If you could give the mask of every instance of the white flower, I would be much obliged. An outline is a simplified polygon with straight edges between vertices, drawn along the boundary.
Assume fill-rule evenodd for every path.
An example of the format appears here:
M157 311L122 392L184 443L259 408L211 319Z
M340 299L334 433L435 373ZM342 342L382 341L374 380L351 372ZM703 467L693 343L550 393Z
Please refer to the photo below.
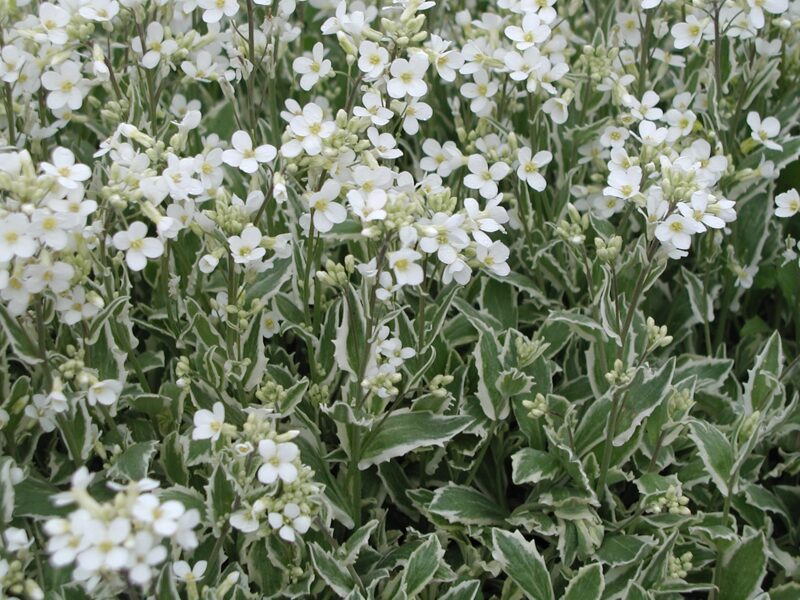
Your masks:
M311 58L304 56L295 58L293 62L293 68L295 72L301 75L300 86L302 89L307 91L317 84L320 79L326 77L332 70L332 65L331 61L324 58L324 48L322 42L317 42L312 49L312 54Z
M505 27L505 35L514 42L517 49L523 51L545 41L550 35L550 27L542 23L540 17L534 13L527 13L523 18L522 27L514 26Z
M359 46L359 50L358 68L363 73L366 80L373 80L379 78L384 72L389 60L389 52L384 48L368 40L364 40Z
M429 138L424 141L422 145L422 150L427 155L420 160L420 168L425 171L434 171L441 177L448 177L461 163L461 153L453 141L447 141L441 145L436 140Z
M242 230L241 235L235 235L228 238L229 247L235 262L239 264L246 264L261 260L266 253L266 249L261 246L262 234L258 228L252 225L249 225Z
M144 587L150 582L154 575L154 571L153 567L161 563L166 559L167 551L163 545L157 544L154 536L149 531L139 531L133 538L131 546L131 552L130 561L128 565L128 576L131 582L137 585Z
M229 519L231 526L245 533L251 533L257 531L260 526L260 521L259 517L264 512L265 504L261 499L254 501L252 506L232 513Z
M149 525L155 533L163 537L173 536L178 529L178 521L185 511L183 504L173 499L162 503L152 492L138 496L132 510L133 517Z
M132 48L137 54L142 55L141 62L144 67L148 69L154 68L158 65L162 58L169 59L178 49L177 41L170 39L164 41L164 28L159 22L153 21L147 26L144 47L142 45L142 41L138 36L133 39L131 43Z
M644 120L639 123L639 136L643 145L653 147L658 146L666 141L669 131L665 128L656 126L652 121Z
M546 150L538 152L532 156L532 150L527 147L521 147L518 152L517 157L519 164L517 171L517 176L535 190L540 192L544 190L546 186L546 181L540 172L541 168L548 164L552 159L552 153Z
M500 276L507 276L510 272L510 268L507 262L510 252L507 246L499 241L495 241L488 247L481 245L476 245L476 258L486 269L491 271Z
M61 314L61 318L62 322L68 325L73 325L84 319L89 319L97 314L102 308L94 303L87 301L85 288L78 286L65 294L59 295L56 299L56 308Z
M260 163L266 163L271 161L276 157L277 153L276 149L272 145L266 144L253 148L253 144L250 136L247 132L240 130L233 134L232 139L232 143L233 149L225 150L222 155L222 160L227 164L233 167L238 168L245 173L251 174L256 172Z
M261 335L268 339L280 331L281 317L274 311L266 311L261 318Z
M686 22L681 22L672 26L671 33L675 40L675 48L682 49L691 46L698 46L704 37L709 36L713 36L713 30L711 20L709 19L698 20L696 16L689 14L686 18Z
M52 152L52 164L45 162L41 163L41 168L46 174L57 178L59 184L64 187L70 189L78 188L83 182L90 178L91 174L91 169L86 165L79 163L75 165L75 157L72 151L66 148L58 147Z
M58 294L66 291L70 288L70 283L75 273L75 269L69 264L62 261L57 261L51 264L47 262L34 263L27 265L24 271L23 278L25 286L28 292L35 294L40 292L47 288L51 289L54 293Z
M602 191L605 195L624 199L628 199L636 196L639 192L642 176L642 169L637 166L624 169L615 169L610 172L608 178L608 186Z
M387 201L387 195L385 191L381 189L373 189L368 192L356 190L351 190L347 195L348 201L353 212L363 221L378 221L383 220L388 216L384 208Z
M788 0L747 0L747 5L749 9L748 19L751 25L756 29L760 29L764 27L765 23L765 18L764 11L774 14L779 15L787 11L789 5Z
M656 237L661 242L671 244L680 250L687 250L691 244L691 236L701 231L700 227L696 221L679 214L672 214L662 223L657 226L655 232Z
M319 191L312 194L309 199L309 204L310 208L313 212L313 223L316 230L322 233L326 233L332 229L333 225L344 222L347 216L347 212L344 206L334 201L339 197L341 190L341 186L336 180L328 179Z
M141 220L131 223L127 231L117 232L113 237L113 244L117 249L126 253L125 258L128 267L134 271L141 271L147 266L147 259L155 259L161 256L164 250L163 244L159 239L147 236L147 227Z
M710 211L710 195L704 191L698 191L692 194L689 204L680 201L677 205L679 212L685 217L689 219L693 219L697 224L699 232L705 232L707 227L714 229L722 229L725 225L725 221Z
M452 42L444 40L438 35L431 33L429 43L429 50L433 57L431 62L439 75L444 81L451 82L455 80L457 70L461 68L464 63L464 59L461 53L454 49L450 50Z
M427 93L427 85L423 79L429 65L427 57L421 53L416 53L407 60L402 58L395 59L390 68L390 73L392 77L387 84L387 92L392 98L401 99L407 95L414 97L421 97Z
M34 542L28 538L26 531L22 529L14 527L7 527L3 534L6 544L5 550L10 553L16 553L29 547Z
M608 147L615 148L624 146L625 142L628 138L629 134L627 130L621 127L610 126L605 128L600 137L600 142L603 146Z
M23 66L30 56L13 45L9 45L3 46L0 52L0 79L7 83L13 83L17 81Z
M131 524L129 520L120 516L107 524L94 519L84 535L88 535L92 545L77 556L77 565L81 570L91 573L96 573L104 569L115 571L121 569L127 565L129 558L129 550L123 546L131 530Z
M178 579L185 582L194 581L199 581L204 575L207 568L207 561L201 560L194 564L194 566L190 568L189 564L185 561L178 561L174 563L172 568L173 572Z
M285 442L277 443L270 439L259 441L258 450L263 462L257 473L258 480L267 485L275 483L279 479L286 483L292 483L297 479L298 471L294 463L299 456L299 448L292 442Z
M82 107L87 81L82 77L80 64L73 61L67 60L51 70L44 73L41 77L42 84L49 93L47 97L47 107L54 111L67 107L74 112Z
M289 159L299 155L302 150L311 157L321 153L324 140L330 137L336 131L336 125L330 121L324 121L324 114L322 108L313 103L308 103L303 108L301 114L293 117L289 123L289 129L297 138L281 145L281 154Z
M471 99L470 106L471 111L478 115L485 114L491 106L492 102L490 98L494 96L499 89L499 84L495 81L491 81L488 74L485 70L481 70L474 73L473 78L474 82L463 84L460 89L461 94L466 98Z
M61 7L48 2L40 4L38 13L39 17L39 21L44 33L35 35L35 40L41 43L47 41L57 46L64 45L68 40L66 28L70 20L70 16L68 12Z
M362 99L363 106L356 106L353 110L353 114L358 117L365 117L370 119L373 125L380 127L388 124L394 115L392 111L384 106L380 95L372 92L366 92Z
M83 509L79 509L70 513L67 518L54 518L46 521L43 528L49 538L47 544L47 551L50 555L50 562L56 567L62 567L74 562L78 555L90 545L91 539L86 533L93 524L92 518L89 512Z
M735 264L732 269L736 277L735 285L744 289L750 289L754 283L754 278L758 271L758 265L753 265L745 267Z
M399 158L404 153L397 147L397 143L393 135L389 133L379 133L375 127L370 127L367 132L368 138L373 145L379 157L389 160Z
M213 443L218 440L223 430L225 414L224 406L220 401L213 404L213 411L202 409L196 411L193 418L194 428L192 432L192 439L197 440L201 440L210 439Z
M767 148L778 151L782 150L782 146L770 139L780 135L780 122L774 117L769 116L762 120L757 112L752 111L747 114L747 123L751 129L751 138L757 142L764 145Z
M505 177L510 172L510 168L505 162L498 162L489 167L484 155L475 154L468 157L467 166L471 174L465 176L464 181L464 185L471 189L478 190L481 196L487 199L494 198L498 193L498 187L497 183Z
M798 193L797 189L792 188L789 191L782 193L775 197L775 203L777 207L774 214L778 217L785 218L792 217L800 211L800 196Z
M421 284L424 278L424 272L421 266L415 263L423 257L420 253L409 248L403 248L388 254L389 264L394 273L396 282L398 286L409 285L415 286Z
M452 264L458 257L459 251L469 246L469 239L462 227L465 217L461 214L448 215L438 211L431 220L422 220L419 225L420 231L419 247L428 254L437 253L438 260L445 264Z
M15 256L22 258L29 258L37 251L37 244L33 237L30 236L30 223L27 216L21 213L10 213L0 220L0 262L8 262Z
M200 512L196 509L191 509L186 511L178 518L176 531L172 534L172 538L179 546L185 550L192 550L197 547L199 543L194 528L200 523Z
M90 0L82 5L79 10L79 14L85 19L102 23L111 21L119 12L119 3L115 0Z
M660 100L659 95L651 90L645 92L640 100L631 94L627 94L622 97L623 104L631 110L631 114L638 120L646 120L655 121L660 119L663 115L663 111L657 106Z
M301 514L300 507L295 503L291 502L286 504L282 513L272 512L268 513L268 521L271 526L279 532L279 536L286 541L290 542L294 542L296 538L296 534L303 534L307 532L311 525L311 521L309 517Z
M542 110L549 115L552 121L557 124L563 124L568 118L568 101L562 98L549 98L542 106Z
M419 121L425 121L431 118L433 114L431 106L426 103L422 102L417 99L412 98L406 105L404 110L402 128L409 135L416 135L419 131Z
M87 395L87 401L92 407L97 403L106 406L111 406L118 400L123 388L123 382L112 379L107 379L93 384L89 389Z
M202 17L204 22L209 23L216 23L220 21L223 16L232 17L237 14L239 8L239 4L237 0L197 0L197 4L200 8L204 9Z

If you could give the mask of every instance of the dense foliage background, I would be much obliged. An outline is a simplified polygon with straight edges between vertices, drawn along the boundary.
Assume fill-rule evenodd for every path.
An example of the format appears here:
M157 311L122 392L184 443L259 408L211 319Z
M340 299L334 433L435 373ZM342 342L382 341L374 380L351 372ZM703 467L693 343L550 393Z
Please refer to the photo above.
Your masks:
M800 3L775 0L601 2L402 0L389 3L270 0L63 0L57 3L0 0L3 149L0 155L0 596L31 598L414 598L450 600L493 598L789 600L800 597L800 403L800 264L798 257Z

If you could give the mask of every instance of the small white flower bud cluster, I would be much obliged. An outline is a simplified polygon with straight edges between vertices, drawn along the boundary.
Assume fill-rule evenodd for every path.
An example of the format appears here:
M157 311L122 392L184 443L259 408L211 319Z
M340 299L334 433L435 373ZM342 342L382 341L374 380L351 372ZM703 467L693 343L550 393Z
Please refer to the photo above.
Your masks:
M668 577L676 579L684 579L692 569L693 554L688 551L678 556L671 554L668 558Z
M531 419L538 419L545 415L548 410L548 406L546 398L543 394L537 393L533 400L523 400L522 405L529 411L528 414Z
M651 501L647 506L647 511L653 514L660 514L667 511L669 514L686 516L691 515L691 510L688 508L689 498L683 495L680 486L670 485L666 492L658 498Z
M614 362L613 369L605 374L605 378L609 385L621 387L626 385L631 382L636 370L635 367L625 368L624 364L621 359L616 359Z
M673 337L669 335L666 325L658 326L652 317L648 317L646 322L647 342L647 348L651 351L661 347L666 347L672 342Z

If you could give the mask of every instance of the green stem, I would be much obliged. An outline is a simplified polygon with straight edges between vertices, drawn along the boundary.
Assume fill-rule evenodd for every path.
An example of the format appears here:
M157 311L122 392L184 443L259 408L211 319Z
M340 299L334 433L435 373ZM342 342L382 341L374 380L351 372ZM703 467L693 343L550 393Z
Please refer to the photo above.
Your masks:
M615 435L617 422L620 410L624 396L620 396L617 390L612 397L612 405L607 424L606 433L598 480L596 488L596 493L599 499L602 497L606 484L608 470L610 466L611 455L613 448L613 440Z
M10 83L5 83L5 93L4 95L7 121L9 129L9 143L12 147L16 145L16 131L15 116L13 106L12 89Z

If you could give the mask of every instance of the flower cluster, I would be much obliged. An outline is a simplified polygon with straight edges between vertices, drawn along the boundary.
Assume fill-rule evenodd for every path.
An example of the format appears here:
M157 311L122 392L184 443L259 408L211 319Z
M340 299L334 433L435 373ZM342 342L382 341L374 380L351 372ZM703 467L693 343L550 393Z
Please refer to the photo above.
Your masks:
M515 597L642 597L711 591L713 597L797 596L796 569L797 425L800 196L793 181L800 156L800 0L487 0L0 0L0 529L0 597L69 597L77 584L92 597L248 597L473 597L498 593Z
M108 483L115 494L112 500L105 502L96 501L87 489L93 479L87 468L81 468L71 477L71 489L54 497L55 505L74 505L78 507L65 518L52 518L45 523L44 529L48 536L47 548L52 564L59 568L75 563L73 578L84 583L87 589L91 590L101 585L121 588L125 581L146 589L157 572L157 567L167 559L169 546L189 551L197 547L198 541L194 529L201 519L197 509L187 510L181 502L176 500L161 501L157 494L158 482L147 478L124 485Z
M318 506L319 487L312 480L313 472L301 463L299 447L292 441L299 433L295 430L279 434L275 430L275 418L268 409L261 408L250 410L241 432L224 421L224 406L218 401L211 410L199 409L194 415L193 439L216 442L223 436L225 448L221 452L227 453L234 459L230 468L242 491L236 504L242 506L230 515L229 524L243 533L264 535L272 529L284 541L294 542L298 536L307 532Z

